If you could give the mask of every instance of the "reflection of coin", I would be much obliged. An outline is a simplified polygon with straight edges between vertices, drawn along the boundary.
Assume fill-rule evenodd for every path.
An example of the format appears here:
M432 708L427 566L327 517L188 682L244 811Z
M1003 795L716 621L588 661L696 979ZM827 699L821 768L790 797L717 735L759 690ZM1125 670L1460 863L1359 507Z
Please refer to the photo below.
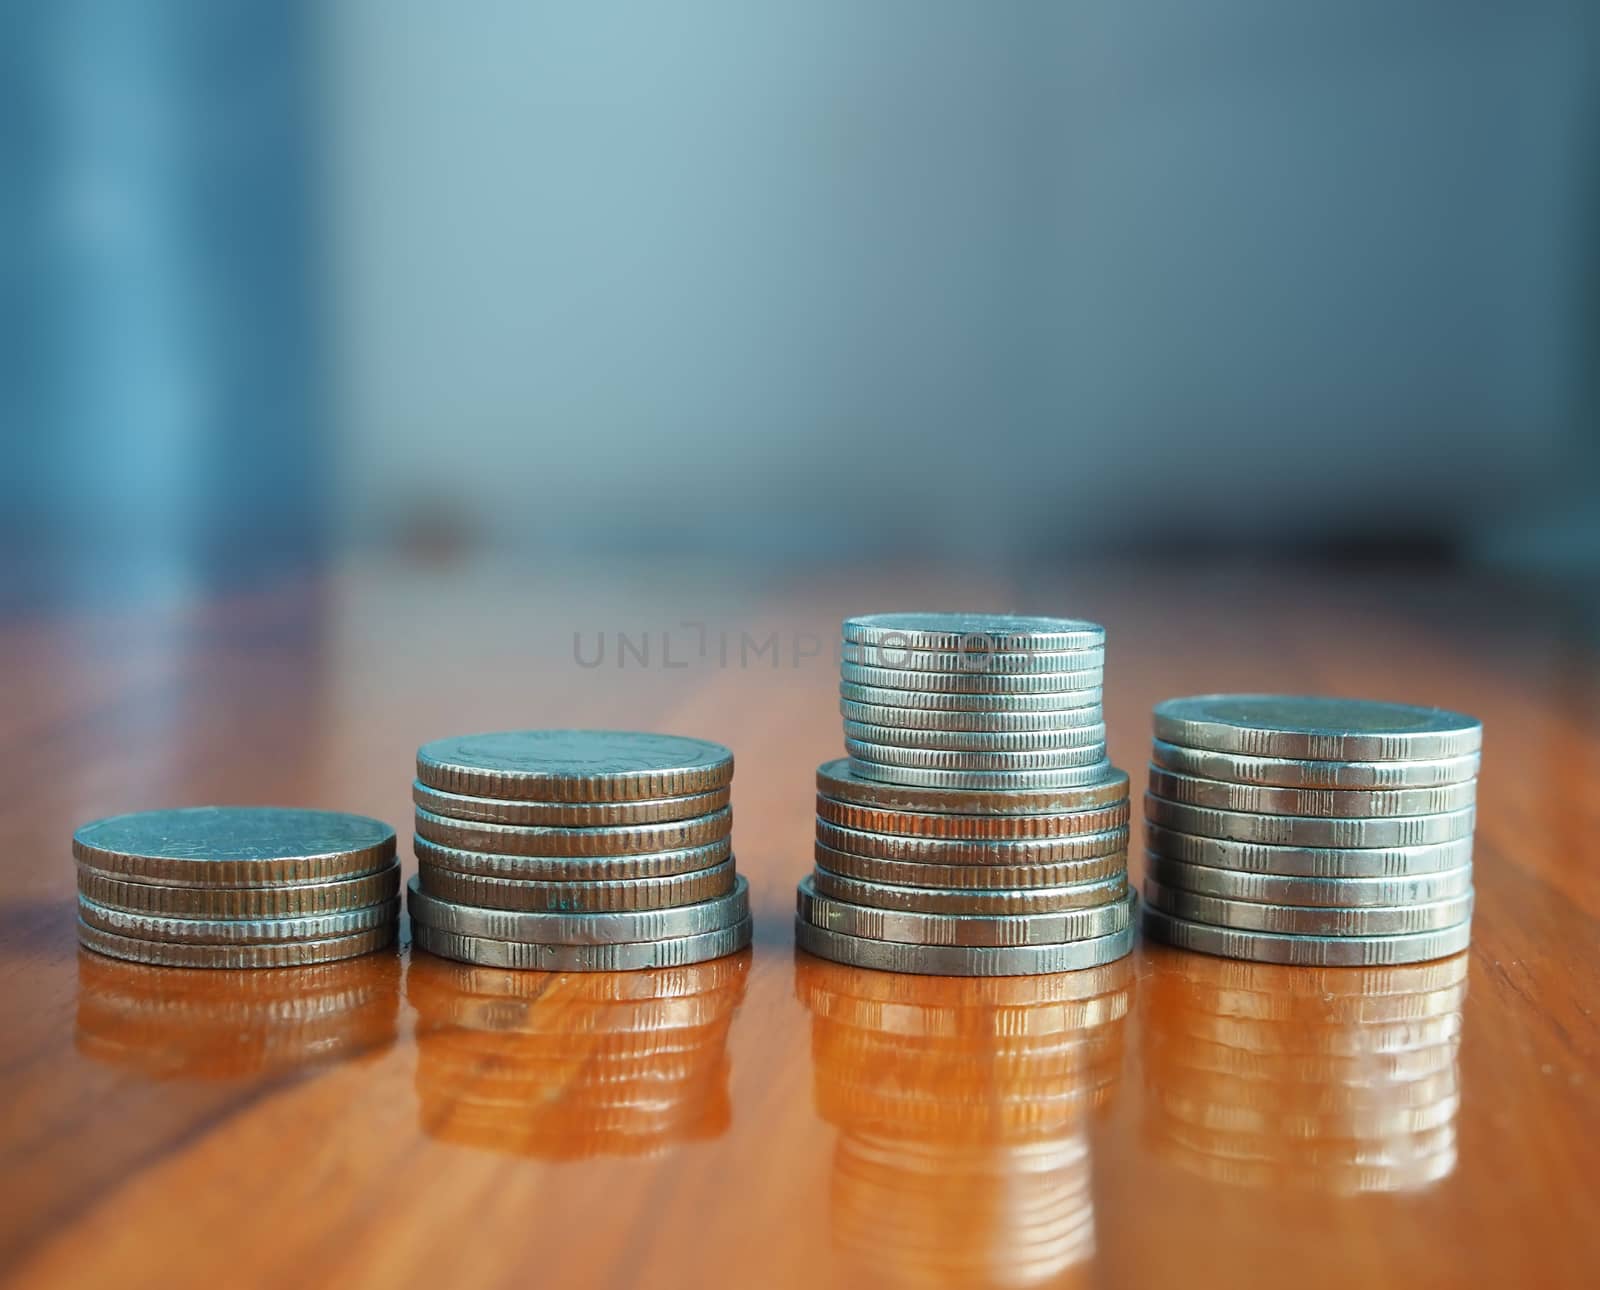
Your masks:
M1128 928L1133 906L1131 897L1113 903L1058 912L1017 915L987 915L937 914L884 909L845 903L817 893L811 875L800 882L797 894L798 917L811 925L855 937L925 946L966 947L1045 946L1106 936Z
M612 971L662 967L699 961L731 953L750 944L751 923L748 918L730 927L697 936L619 945L551 945L503 941L441 932L413 920L413 941L433 954L488 966L549 971Z
M975 650L993 652L1061 651L1104 647L1105 628L1089 621L1044 616L934 612L899 612L853 616L843 620L841 633L845 643L913 650L967 652Z
M677 736L628 732L571 730L531 730L451 737L423 745L417 753L417 777L426 785L449 792L483 797L555 802L631 801L689 795L720 789L730 782L734 771L731 751L718 743Z
M78 892L97 905L126 912L167 917L202 919L272 919L311 916L358 909L391 899L398 894L400 866L395 862L373 874L331 881L262 887L229 888L161 885L155 883L124 881L79 864L78 869Z
M1016 840L1066 837L1123 828L1129 823L1130 808L1125 799L1112 805L1085 810L1044 815L1012 815L990 816L889 810L843 802L818 795L816 809L820 819L833 826L863 832L935 839Z
M1040 1007L1130 990L1134 980L1134 965L1125 958L1071 974L1002 978L934 978L924 979L864 971L818 957L802 955L795 959L796 995L810 1010L822 1006L827 997L850 998L888 1005L938 1009L1008 1025L1011 1021Z
M720 810L729 804L730 789L725 787L700 794L622 802L539 802L487 798L441 791L414 780L412 790L414 803L428 812L454 819L504 824L578 827L621 826L690 819Z
M417 835L436 844L465 850L548 858L634 855L703 846L728 836L731 829L731 811L727 808L694 819L612 827L566 828L453 820L419 808L416 812Z
M551 882L468 874L424 864L418 872L423 892L438 899L489 910L565 913L613 913L659 909L715 899L733 891L736 878L734 859L730 858L713 867L685 874L612 881L588 881L566 880Z
M1331 966L1337 965L1364 966L1413 962L1452 955L1466 948L1470 940L1470 923L1465 922L1445 930L1398 936L1325 937L1288 935L1212 927L1175 917L1147 905L1145 913L1145 930L1151 935L1184 948L1206 953L1269 962Z

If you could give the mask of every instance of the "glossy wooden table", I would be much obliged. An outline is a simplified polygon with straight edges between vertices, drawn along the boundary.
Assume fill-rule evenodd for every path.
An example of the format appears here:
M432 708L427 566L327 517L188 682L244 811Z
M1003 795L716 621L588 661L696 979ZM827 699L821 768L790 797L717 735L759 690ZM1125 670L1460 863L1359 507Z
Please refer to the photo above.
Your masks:
M1558 601L1433 576L1103 571L1085 574L824 570L778 578L730 570L556 573L372 566L163 610L67 609L12 619L0 637L6 784L0 886L1 1273L16 1286L670 1286L1591 1286L1600 1282L1600 691L1594 654ZM1150 706L1164 696L1207 690L1322 691L1449 705L1484 718L1474 945L1460 959L1406 970L1313 972L1255 967L1143 945L1122 966L1077 976L985 982L873 975L796 955L790 931L793 885L811 864L812 768L841 749L831 642L845 612L921 606L1025 609L1097 617L1111 628L1106 704L1115 758L1142 786ZM719 738L737 749L735 844L759 913L754 951L684 972L587 978L478 972L405 951L304 973L254 974L144 971L75 950L69 833L83 819L140 807L211 802L294 803L373 813L407 828L412 751L422 739L475 729L577 724L661 729ZM636 646L618 664L618 630Z

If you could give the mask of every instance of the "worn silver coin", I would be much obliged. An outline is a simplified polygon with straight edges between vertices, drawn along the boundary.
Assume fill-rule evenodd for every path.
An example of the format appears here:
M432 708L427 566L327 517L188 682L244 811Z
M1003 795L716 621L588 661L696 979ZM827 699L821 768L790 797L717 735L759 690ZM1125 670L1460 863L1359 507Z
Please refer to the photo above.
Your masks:
M991 891L1059 887L1126 876L1126 851L1081 859L1030 864L1000 865L958 865L896 860L858 855L833 849L820 841L813 844L815 864L844 876L892 885L944 889Z
M932 651L962 652L978 648L993 652L1062 651L1102 647L1107 633L1101 625L1083 620L1028 615L940 612L897 612L846 617L840 630L844 642Z
M1161 798L1203 807L1266 814L1365 819L1431 815L1462 809L1474 805L1477 785L1471 781L1429 788L1371 790L1285 788L1231 783L1171 771L1152 764L1149 769L1149 791Z
M77 926L80 945L105 956L147 964L174 967L229 969L275 968L327 962L363 955L393 945L396 935L396 924L393 920L369 931L327 939L266 944L219 944L163 942L122 935L89 925L80 919Z
M1171 771L1235 783L1294 789L1367 790L1427 789L1471 781L1478 772L1481 755L1475 752L1449 758L1396 761L1328 761L1252 756L1190 748L1156 739L1152 746L1152 763Z
M1165 742L1196 748L1254 756L1329 761L1382 761L1450 758L1478 751L1483 729L1476 718L1444 710L1381 702L1321 697L1240 694L1195 696L1158 703L1152 715L1156 738Z
M1067 972L1100 966L1124 957L1132 950L1133 925L1109 935L1052 945L996 947L921 945L856 937L814 926L798 916L795 925L797 947L806 952L850 966L886 971L926 975L965 976L1015 976Z
M108 908L161 917L201 919L276 919L335 913L368 907L397 896L399 888L400 865L392 861L386 868L370 874L335 881L236 888L205 886L179 886L121 880L79 864L78 869L78 890L86 899Z
M598 802L655 799L708 792L727 786L733 775L733 754L723 745L699 739L638 732L573 730L523 730L451 737L424 744L417 752L417 778L430 787L464 795L548 802Z
M399 902L397 897L360 909L300 917L267 919L205 919L156 916L101 906L81 895L78 900L79 917L86 925L120 936L167 943L217 945L276 944L333 939L371 931L392 923L398 918Z
M1008 732L941 731L893 726L883 726L847 720L843 723L845 739L873 745L883 745L922 749L938 749L971 753L1030 753L1095 746L1104 749L1106 730L1104 722L1053 731Z
M1005 789L991 784L912 784L882 780L857 773L846 758L822 763L815 774L818 793L835 800L882 809L930 813L1002 816L1042 815L1082 810L1119 802L1128 798L1128 776L1113 766L1093 777L1083 776L1081 782L1064 785L1015 785Z
M505 941L446 932L413 920L413 944L429 953L466 963L510 969L546 971L628 971L674 967L701 962L737 952L750 944L752 925L748 918L728 927L698 935L663 940L607 945L558 945Z
M847 753L858 760L869 760L880 765L919 769L1008 773L1068 769L1099 763L1105 759L1105 743L1099 741L1080 747L1028 752L1005 751L977 752L871 743L846 736L845 745Z
M980 718L991 716L1009 718L1069 714L1087 707L1099 708L1104 693L1098 683L1066 691L1030 693L949 693L923 689L891 688L841 681L839 691L842 702L907 711L907 720L919 713L950 714L968 714Z
M1452 841L1472 835L1475 818L1474 807L1431 815L1376 819L1353 819L1261 814L1190 806L1147 793L1145 799L1146 818L1154 823L1187 832L1276 845L1338 848L1405 847Z
M1235 929L1327 937L1404 935L1443 930L1471 919L1473 893L1427 903L1394 906L1349 908L1308 907L1261 903L1216 897L1168 887L1147 878L1143 891L1148 905L1186 920Z
M1468 836L1447 842L1414 846L1342 848L1269 844L1205 836L1166 827L1147 819L1146 836L1149 850L1171 859L1213 868L1307 878L1402 878L1454 869L1471 861L1473 840Z
M726 787L692 795L621 802L543 802L479 797L436 790L418 780L413 782L412 793L415 805L436 815L459 820L511 825L555 826L572 828L617 827L687 820L715 812L729 806L730 788Z
M726 861L732 852L731 841L726 838L701 846L634 855L585 857L540 857L476 851L433 843L418 835L413 837L413 849L420 863L459 872L506 879L545 882L578 881L620 881L671 876L704 870Z
M453 903L491 909L552 913L613 913L659 909L717 899L733 890L736 882L735 861L731 858L709 869L657 877L614 880L529 881L462 872L422 863L419 872L421 889L427 894Z
M733 825L730 807L693 819L611 827L567 828L454 820L418 808L415 813L417 835L437 844L467 850L547 858L634 855L682 849L710 844L727 837Z
M858 805L819 795L816 800L817 816L831 825L865 832L935 839L964 839L997 841L1059 838L1125 827L1129 822L1130 804L1125 800L1103 807L1038 815L964 815L944 813L903 811Z
M1142 922L1148 935L1186 949L1223 957L1305 966L1379 966L1421 962L1458 953L1470 944L1470 922L1439 931L1397 936L1325 937L1243 931L1202 924L1174 916L1146 905Z
M1133 904L1132 895L1110 904L1056 912L1015 915L936 914L886 909L845 903L819 894L810 875L801 881L796 892L798 917L813 926L857 937L922 945L1000 947L1054 944L1109 935L1129 927Z
M955 839L922 837L872 832L839 826L819 817L816 823L816 840L835 850L883 859L953 865L994 865L1055 863L1126 852L1130 830L1124 826L1091 833L1040 839Z
M998 735L1017 736L1065 736L1079 730L1103 725L1103 713L1097 703L1051 712L996 713L992 712L946 711L890 706L841 700L840 711L848 727L852 722L869 729L898 731L901 739L916 739L928 734L993 737ZM879 736L879 742L895 742L886 736Z
M1115 771L1107 759L1088 765L1068 768L1003 771L953 770L888 764L853 754L849 759L852 771L859 776L916 787L961 789L1001 792L1031 789L1068 788L1094 784Z
M1046 913L1101 906L1124 899L1129 889L1124 876L1064 887L1007 890L935 889L892 885L856 879L818 867L810 877L817 894L855 905L920 913L984 916Z
M861 664L845 661L840 666L841 683L895 690L958 694L1013 695L1056 694L1089 688L1097 689L1102 686L1103 670L1098 667L1068 671L1014 675L979 672L935 672Z
M1342 908L1418 904L1459 897L1473 890L1471 863L1438 872L1403 878L1311 878L1239 872L1234 870L1193 865L1151 852L1146 857L1146 874L1164 887L1228 899L1280 905Z
M889 645L877 646L846 643L841 646L842 661L869 666L930 673L979 673L998 676L1087 671L1104 668L1105 650L1097 647L1074 651L983 652L979 651L924 651Z

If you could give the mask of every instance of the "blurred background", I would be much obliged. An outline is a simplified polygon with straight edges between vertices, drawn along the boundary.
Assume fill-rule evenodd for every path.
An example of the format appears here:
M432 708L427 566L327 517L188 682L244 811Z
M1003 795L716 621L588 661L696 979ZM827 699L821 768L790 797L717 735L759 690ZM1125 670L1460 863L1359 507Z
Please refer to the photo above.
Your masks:
M22 0L1 15L0 414L7 431L0 500L8 594L156 592L375 552L444 560L487 551L525 564L580 555L771 564L917 558L977 565L1117 556L1412 559L1490 566L1593 588L1600 566L1600 94L1594 6L1577 0L1278 3L1271 1L684 0L680 3L156 0Z

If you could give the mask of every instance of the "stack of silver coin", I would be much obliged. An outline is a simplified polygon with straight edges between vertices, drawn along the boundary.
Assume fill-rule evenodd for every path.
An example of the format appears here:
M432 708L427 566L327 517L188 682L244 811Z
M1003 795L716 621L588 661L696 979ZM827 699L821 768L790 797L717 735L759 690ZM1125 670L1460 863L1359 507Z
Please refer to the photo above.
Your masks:
M505 732L449 738L423 745L417 756L415 847L420 872L408 888L414 945L443 957L485 966L556 971L607 971L668 967L718 958L750 944L747 883L734 872L729 800L734 758L723 745L683 737L625 732L550 730Z
M363 954L394 944L397 929L399 872L393 829L378 820L340 813L276 808L210 807L145 812L112 817L83 826L73 838L78 884L79 941L85 948L116 958L156 965L215 968L266 968L322 963Z
M1424 961L1459 952L1469 944L1473 898L1471 856L1481 725L1475 718L1436 709L1341 699L1255 695L1215 695L1171 700L1158 706L1146 809L1148 849L1145 926L1152 935L1187 948L1238 959L1314 965L1384 965Z
M1076 620L956 614L885 614L844 620L841 701L848 757L818 768L816 868L798 887L797 940L802 949L840 962L901 972L977 976L1047 973L1090 967L1120 958L1131 949L1133 896L1126 883L1128 780L1106 759L1101 704L1104 628Z

